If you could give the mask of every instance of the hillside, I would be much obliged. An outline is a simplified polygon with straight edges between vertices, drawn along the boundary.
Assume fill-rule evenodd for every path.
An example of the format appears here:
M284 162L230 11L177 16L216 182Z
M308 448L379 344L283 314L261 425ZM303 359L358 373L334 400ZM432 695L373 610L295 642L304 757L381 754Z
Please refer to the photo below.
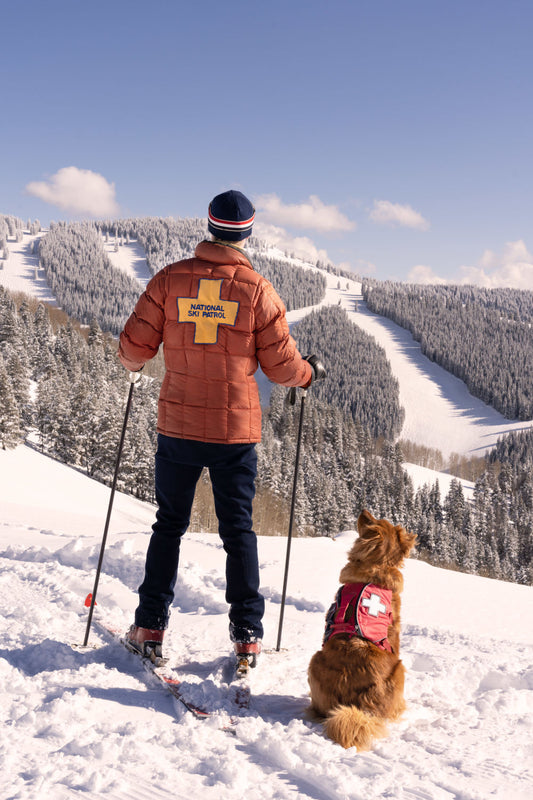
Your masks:
M533 399L531 394L533 354L533 292L514 289L487 289L471 286L424 286L372 281L363 286L363 294L370 309L393 320L409 331L420 345L423 354L464 381L472 393L508 418L529 419L533 416Z
M94 631L89 641L98 647L85 652L71 650L70 643L82 640L85 629L84 596L91 590L109 490L79 473L22 446L10 452L0 451L0 476L3 516L0 528L0 595L2 599L0 668L3 726L0 733L5 775L0 797L30 800L39 797L125 800L140 793L156 800L201 796L207 800L233 800L237 795L256 800L328 800L372 798L443 800L527 800L533 787L530 756L533 745L532 667L533 632L527 621L533 614L533 589L439 570L411 559L406 565L403 604L402 658L407 669L407 712L370 754L345 751L322 736L320 728L306 719L307 693L306 670L311 655L320 646L325 611L331 602L353 533L347 531L337 538L294 540L281 653L266 653L252 680L253 702L231 736L218 730L216 719L198 723L147 677L135 659ZM191 693L222 709L227 695L221 669L228 650L223 553L217 536L192 532L184 539L182 566L168 637L167 652ZM121 494L117 496L96 610L125 629L131 620L153 508ZM261 538L259 543L263 591L267 600L265 646L272 649L276 639L285 547L282 539Z
M341 305L346 311L350 320L372 336L383 349L390 363L393 376L398 380L400 389L400 403L406 413L400 437L431 448L438 448L447 458L452 452L464 455L480 455L494 447L498 439L508 432L529 428L532 422L508 420L489 406L471 395L463 382L424 356L419 345L405 329L387 319L369 311L362 297L362 288L360 282L319 270L314 266L292 259L286 259L289 265L296 263L304 269L323 272L327 285L325 296L320 303L288 312L289 323L293 325L313 311L328 305ZM41 272L35 272L36 261L30 252L34 237L25 232L21 243L9 240L10 255L7 262L0 261L0 283L13 291L23 291L47 302L52 300ZM148 277L148 271L137 242L131 240L116 250L112 241L105 244L107 255L116 267L145 282ZM268 401L270 384L258 376L264 400ZM280 260L284 254L274 250L271 254Z
M253 678L253 703L231 736L218 730L216 719L200 724L148 679L137 663L94 629L89 652L70 649L70 642L82 640L85 628L84 597L91 590L110 489L104 485L25 446L0 453L2 520L0 527L0 625L4 644L0 654L3 725L0 740L8 779L0 798L28 800L39 797L125 800L142 792L157 800L201 795L208 800L233 800L236 794L252 798L333 800L377 797L448 800L525 800L532 792L533 708L531 704L533 637L527 622L533 610L533 588L438 569L413 558L405 566L402 657L407 669L407 714L369 754L345 751L323 738L320 728L307 720L307 663L321 641L325 612L336 590L338 576L354 534L335 527L335 536L294 540L281 653L267 652ZM324 272L328 289L320 304L288 312L293 333L311 310L339 309L383 346L398 384L405 420L401 435L449 452L482 453L505 431L529 427L507 421L470 395L460 381L427 360L408 332L365 308L359 282ZM223 666L228 652L223 555L218 537L193 529L184 540L182 565L166 647L188 690L224 715L228 708ZM119 492L115 504L96 611L125 629L131 623L154 507ZM276 639L286 543L281 537L259 537L262 589L267 601L265 646L272 650ZM88 385L74 345L77 335L67 327L55 338L54 349L72 373L68 392L77 390L80 403L121 402L121 390L102 392L97 383ZM10 257L0 272L0 283L42 297L43 284L27 249L32 236L25 234L21 243L10 242ZM385 483L400 475L395 449L387 447L383 457L393 465L390 475L372 453L359 464L373 488L372 510L392 500L381 495ZM136 241L104 245L115 267L144 282L149 273ZM429 489L421 490L412 509L400 506L410 496L402 477L394 510L407 525L431 532L424 503ZM447 474L439 482L459 503L448 502L446 513L454 546L463 547L462 531L468 532L457 484ZM291 476L294 455L290 435L283 449L263 465L278 475ZM335 521L320 499L334 497L328 485L311 496L319 505L310 509L325 531ZM146 427L145 408L154 403L150 381L135 401L136 424ZM125 479L144 466L139 456L148 446L139 440L140 450L125 458ZM410 465L409 470L418 487L435 482L436 473ZM491 490L505 514L508 472ZM59 409L52 376L49 395L42 394L41 407ZM314 406L311 391L308 418L327 422L327 414ZM484 496L469 483L470 506L477 509ZM114 380L120 373L110 350L104 361ZM317 443L310 437L311 452L303 459L316 465ZM335 415L328 435L346 432ZM97 432L90 414L82 414L88 433ZM277 447L280 441L277 427L266 443ZM442 536L436 543L446 559L448 544ZM367 486L359 477L351 500ZM75 445L64 433L57 440L69 447ZM47 327L34 338L45 344ZM100 336L92 329L93 349ZM443 510L433 492L434 509ZM516 542L497 542L505 550ZM116 443L116 430L105 433Z

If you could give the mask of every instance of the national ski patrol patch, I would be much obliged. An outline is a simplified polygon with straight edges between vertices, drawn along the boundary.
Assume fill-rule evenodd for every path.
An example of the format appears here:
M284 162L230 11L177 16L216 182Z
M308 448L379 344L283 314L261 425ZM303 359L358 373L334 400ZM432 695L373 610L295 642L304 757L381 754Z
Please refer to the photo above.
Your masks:
M218 339L218 325L224 325L235 326L240 302L227 300L222 300L220 296L223 280L200 279L197 298L177 298L178 314L178 323L188 322L195 324L194 344L216 344Z

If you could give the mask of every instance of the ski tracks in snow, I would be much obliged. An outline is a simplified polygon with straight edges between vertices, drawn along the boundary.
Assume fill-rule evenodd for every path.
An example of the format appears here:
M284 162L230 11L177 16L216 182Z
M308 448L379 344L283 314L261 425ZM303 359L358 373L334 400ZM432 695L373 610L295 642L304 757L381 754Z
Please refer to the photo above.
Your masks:
M521 800L530 794L533 776L525 767L532 742L531 726L533 678L531 647L414 624L404 625L402 657L407 669L407 714L370 753L346 752L322 736L321 727L307 719L307 663L320 644L325 598L306 589L288 609L285 639L290 649L265 653L252 677L252 705L237 724L233 738L218 730L216 718L199 723L149 680L134 658L93 631L91 642L100 646L83 653L70 648L69 643L83 636L85 617L81 607L94 553L87 545L64 549L47 532L33 533L34 546L4 545L0 554L1 641L0 668L5 726L0 741L12 783L12 799L40 796L70 797L79 792L91 799L105 794L119 799L142 789L158 800L201 793L208 800L225 800L239 794L256 799L309 797L315 800L364 800L381 797L415 800L484 800L488 798ZM210 552L212 559L221 558L212 536L192 536L188 560L184 560L167 642L172 663L207 704L227 714L224 663L229 652L222 562L211 561L206 573L200 566ZM100 606L126 627L135 598L131 569L137 569L142 559L134 548L130 567L118 566L127 559L119 542L104 569ZM266 625L273 639L280 600L273 590L267 602ZM313 541L296 540L295 564L309 562L297 555L313 546ZM416 564L410 565L409 581L416 580ZM338 561L334 544L327 543Z

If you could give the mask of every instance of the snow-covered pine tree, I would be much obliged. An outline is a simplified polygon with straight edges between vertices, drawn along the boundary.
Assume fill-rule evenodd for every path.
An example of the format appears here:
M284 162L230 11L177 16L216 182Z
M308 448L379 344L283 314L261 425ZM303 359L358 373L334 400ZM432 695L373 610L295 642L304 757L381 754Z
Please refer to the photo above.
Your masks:
M14 390L2 357L0 354L0 446L3 450L15 448L22 441L24 434L21 416L17 403Z

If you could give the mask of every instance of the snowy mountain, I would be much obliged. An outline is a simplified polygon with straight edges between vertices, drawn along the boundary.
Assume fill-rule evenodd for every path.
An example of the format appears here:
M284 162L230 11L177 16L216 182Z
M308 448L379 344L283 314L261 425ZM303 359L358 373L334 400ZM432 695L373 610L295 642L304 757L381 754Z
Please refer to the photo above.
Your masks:
M319 726L307 719L307 664L321 642L325 611L332 600L354 532L343 532L336 538L294 540L281 653L275 651L286 540L260 536L262 590L267 600L265 654L252 679L253 701L230 735L219 728L229 709L223 669L229 650L223 552L217 535L190 532L183 543L181 570L165 649L191 697L220 712L208 721L198 722L147 676L138 662L94 627L87 652L69 646L83 639L86 619L85 596L91 591L109 495L107 487L22 445L12 451L0 451L0 592L2 640L0 678L4 724L0 734L5 776L0 799L33 798L184 798L200 793L205 800L235 797L326 800L392 798L407 800L523 800L533 792L532 588L437 569L412 559L405 566L402 655L407 671L407 714L369 754L345 751L323 737ZM354 323L373 335L387 352L406 412L403 437L448 453L482 454L504 433L531 425L509 421L471 396L462 383L428 360L406 331L365 309L359 283L325 273L329 285L322 304L342 305ZM115 501L96 612L125 630L131 622L154 508L120 493ZM22 242L9 242L10 256L0 271L0 284L52 302L30 246L33 237L25 233ZM139 292L149 276L139 246L133 241L115 250L111 243L105 247L114 264L139 280ZM435 472L410 466L409 471L417 485L434 480ZM288 314L292 326L312 310L308 307ZM451 477L438 475L442 487Z
M104 486L26 446L0 453L2 520L0 528L0 677L3 724L0 734L4 781L0 790L1 799L127 798L145 796L159 800L196 797L232 800L236 797L327 800L389 798L417 800L526 800L532 792L533 704L533 589L437 569L410 559L404 569L402 658L407 669L407 712L370 754L343 749L323 737L320 727L307 719L307 664L321 642L325 611L332 600L353 532L344 532L336 539L295 539L293 545L281 652L266 652L252 678L252 702L230 735L219 728L229 696L222 672L229 649L224 584L224 555L217 535L191 533L184 539L180 575L168 636L167 653L191 695L221 712L207 721L197 721L161 687L152 682L136 659L93 628L88 651L72 649L71 643L83 641L86 621L85 596L92 588L109 493ZM131 623L154 508L120 494L116 497L96 612L124 629ZM285 554L285 539L261 537L259 544L263 592L267 600L265 647L275 649Z
M312 311L327 305L340 306L345 309L351 321L373 337L384 349L393 374L400 383L400 402L405 410L405 419L400 438L441 451L446 458L455 453L468 456L481 455L491 449L500 437L511 431L523 430L531 427L531 421L507 420L499 413L470 394L464 383L425 357L409 332L387 319L369 311L362 298L360 282L343 278L296 259L287 259L288 263L323 273L327 282L327 289L321 304L298 309L288 313L289 324L293 326ZM36 257L31 252L33 242L37 237L25 232L21 242L9 241L10 254L8 261L0 261L0 284L13 291L22 291L47 302L53 302ZM142 250L136 241L132 240L115 248L113 241L103 240L103 246L113 265L138 281L140 294L150 276ZM267 403L271 385L259 375L259 383L264 399ZM270 254L278 258L286 258L280 251L272 250Z

